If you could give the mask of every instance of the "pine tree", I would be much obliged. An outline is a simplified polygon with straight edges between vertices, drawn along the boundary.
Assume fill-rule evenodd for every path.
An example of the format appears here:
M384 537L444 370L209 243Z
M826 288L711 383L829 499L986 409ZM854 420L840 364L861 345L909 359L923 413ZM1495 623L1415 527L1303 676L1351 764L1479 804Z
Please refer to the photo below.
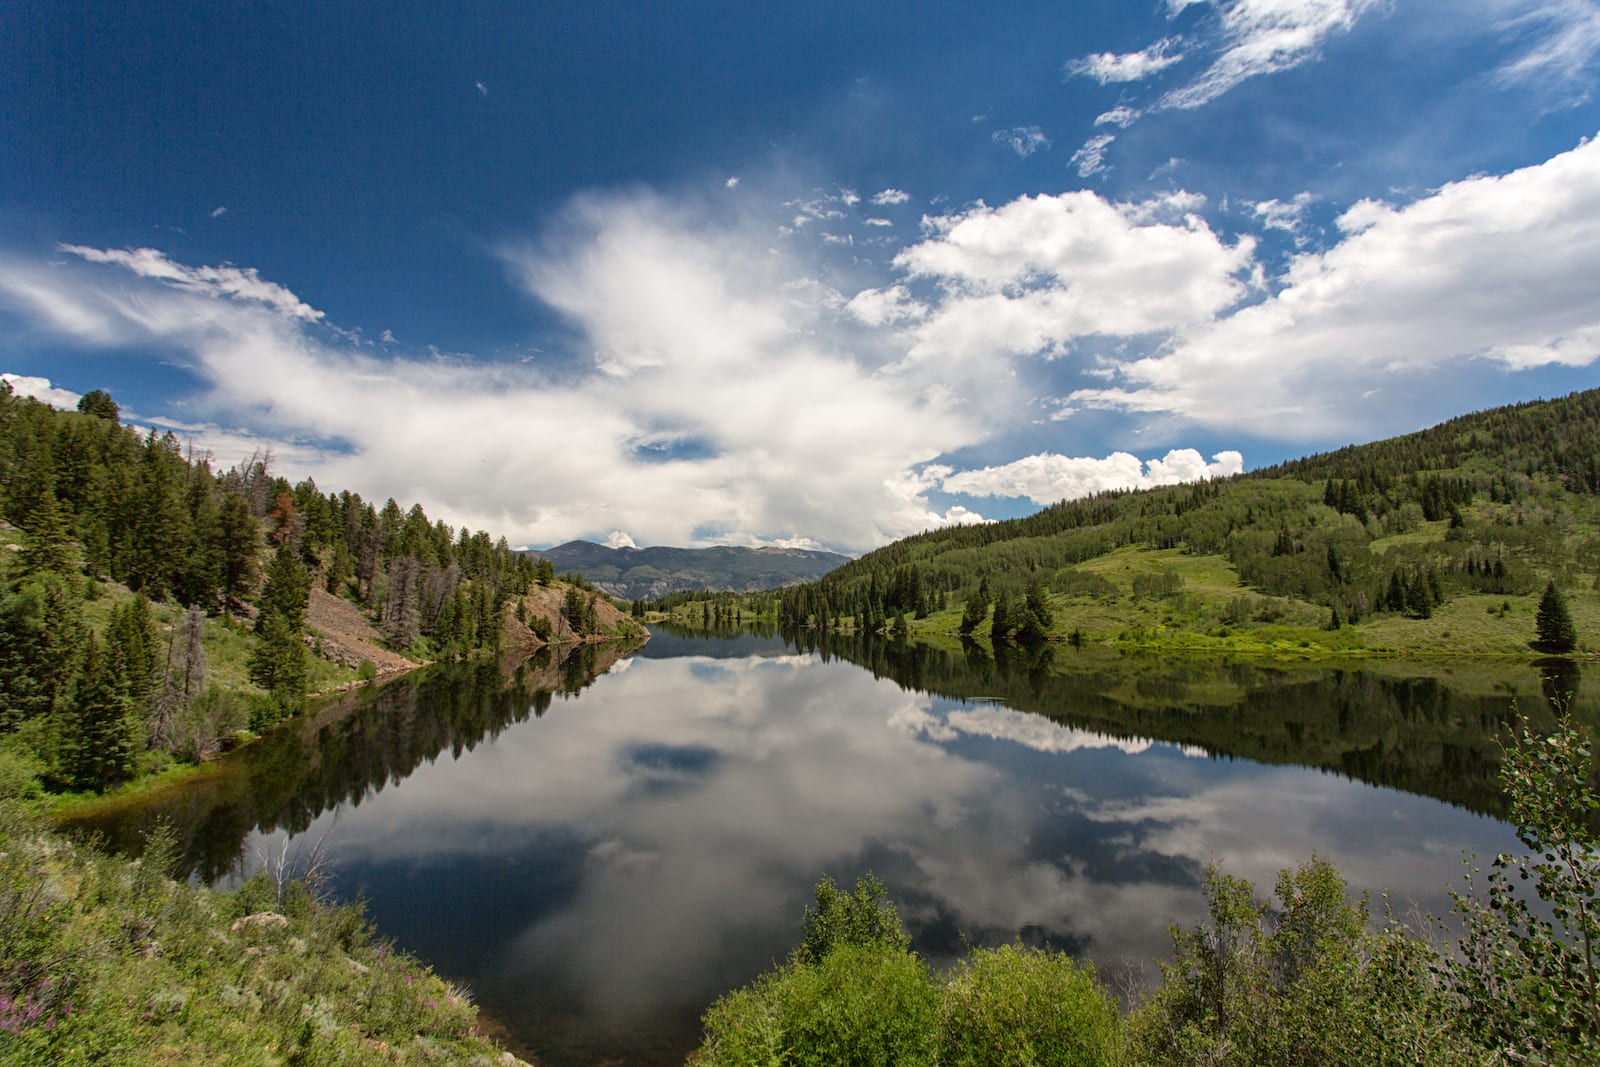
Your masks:
M280 716L297 709L307 690L309 678L303 634L310 580L309 575L286 544L274 555L261 596L256 631L260 640L249 661L250 678L272 695L272 715L262 712L254 715L253 728L259 729L268 726Z
M88 643L84 671L69 711L63 718L60 742L60 776L70 787L101 792L133 776L143 731L140 722L131 714L96 640L91 636Z
M285 546L279 548L272 559L260 598L260 614L257 620L257 633L263 632L266 616L277 615L283 618L296 630L303 628L310 589L310 578L306 569L296 558L292 550Z
M217 517L217 550L219 571L218 575L224 613L229 616L241 606L254 581L257 554L261 544L261 537L255 520L245 499L229 492L222 498Z
M1026 594L1026 605L1041 627L1047 631L1053 623L1053 616L1043 584L1036 580L1029 585Z
M25 580L21 585L0 596L0 729L11 729L25 721L61 710L68 702L89 634L82 610L83 599L75 584L58 573L46 572Z
M159 638L151 612L149 600L140 592L132 602L113 610L107 626L105 656L112 679L134 712L141 715L152 709L161 672L161 658L158 644Z
M1536 639L1533 646L1542 651L1557 654L1571 652L1577 647L1577 632L1564 599L1551 581L1547 585L1539 603L1536 614Z
M299 628L293 626L278 612L263 613L264 624L260 633L260 642L250 659L249 668L252 680L271 694L277 715L293 711L304 697L308 684L308 674L305 645ZM258 719L251 726L257 729L272 723Z
M53 491L46 489L25 523L25 540L19 556L25 574L52 572L64 575L74 575L78 569L78 558L76 548L72 543L67 521Z
M990 604L989 588L986 578L980 580L978 588L972 597L968 599L958 631L962 637L970 637L987 616Z
M120 412L119 406L105 390L95 389L83 395L78 402L77 411L114 422L118 421Z
M1015 626L1010 598L1004 591L996 596L994 603L991 630L991 640L997 641L1009 639Z
M564 597L562 613L574 634L582 635L588 632L585 622L587 605L581 591L575 586L569 586ZM709 600L703 607L702 615L704 624L709 625L711 620L711 606Z

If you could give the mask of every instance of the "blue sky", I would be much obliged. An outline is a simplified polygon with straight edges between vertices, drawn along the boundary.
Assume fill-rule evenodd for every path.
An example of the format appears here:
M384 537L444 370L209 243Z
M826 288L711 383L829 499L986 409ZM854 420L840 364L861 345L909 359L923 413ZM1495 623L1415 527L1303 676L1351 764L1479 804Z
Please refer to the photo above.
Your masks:
M1005 517L1099 488L1189 479L1415 429L1465 411L1593 386L1600 347L1600 4L1590 0L1168 0L1062 4L745 4L680 1L525 5L5 5L0 21L0 367L16 389L69 405L87 389L108 389L139 424L171 427L227 467L268 446L287 477L426 505L430 515L539 546L579 537L645 544L815 544L855 552L945 522Z

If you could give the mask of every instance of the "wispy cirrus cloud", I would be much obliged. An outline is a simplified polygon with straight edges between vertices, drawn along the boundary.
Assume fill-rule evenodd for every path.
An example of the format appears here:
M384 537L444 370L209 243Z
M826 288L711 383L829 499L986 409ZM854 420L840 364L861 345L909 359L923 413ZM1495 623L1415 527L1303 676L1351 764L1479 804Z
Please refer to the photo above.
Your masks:
M1089 138L1070 156L1070 163L1074 165L1080 178L1088 178L1107 169L1105 161L1107 151L1116 138L1114 134L1098 134Z
M1173 38L1163 38L1136 52L1118 54L1109 52L1097 53L1069 61L1064 68L1068 75L1088 77L1103 84L1143 81L1181 61L1184 57L1182 53L1172 53L1180 42Z
M1304 247L1309 241L1304 232L1304 216L1315 198L1309 191L1303 191L1287 201L1274 199L1245 203L1253 215L1267 229L1288 233L1293 237L1296 247Z
M994 144L1007 148L1013 152L1020 158L1026 158L1041 150L1048 150L1053 144L1038 125L1028 125L993 131L991 139Z
M1130 126L1141 117L1141 112L1131 107L1119 105L1097 116L1094 122L1094 126L1113 125L1123 129Z
M1532 85L1548 88L1567 106L1574 106L1589 100L1595 83L1594 61L1600 50L1600 3L1595 0L1516 0L1500 22L1502 29L1511 33L1531 35L1535 40L1521 54L1501 65L1494 73L1501 86Z
M1349 31L1364 14L1383 5L1384 0L1237 0L1219 8L1218 23L1209 42L1214 55L1208 67L1189 83L1164 93L1155 107L1162 109L1192 109L1205 105L1248 79L1292 69L1316 57L1322 45L1333 35Z
M1228 0L1215 5L1215 13L1187 36L1164 36L1139 51L1124 53L1097 53L1069 61L1064 68L1069 75L1091 78L1103 84L1141 82L1157 78L1184 61L1205 60L1205 68L1178 85L1161 92L1152 103L1138 106L1124 102L1096 117L1095 126L1111 125L1126 128L1150 113L1171 110L1192 110L1206 105L1249 79L1293 69L1317 57L1324 43L1336 34L1349 31L1364 14L1385 4L1387 0ZM1104 170L1110 135L1091 136L1072 158L1084 178ZM1206 0L1168 0L1168 19Z
M263 304L278 312L306 322L318 322L324 318L323 313L302 301L286 288L261 278L257 269L227 265L192 268L172 261L159 251L151 248L125 249L98 249L61 243L59 251L76 256L88 262L120 266L138 277L151 279L181 290L205 296L224 297Z

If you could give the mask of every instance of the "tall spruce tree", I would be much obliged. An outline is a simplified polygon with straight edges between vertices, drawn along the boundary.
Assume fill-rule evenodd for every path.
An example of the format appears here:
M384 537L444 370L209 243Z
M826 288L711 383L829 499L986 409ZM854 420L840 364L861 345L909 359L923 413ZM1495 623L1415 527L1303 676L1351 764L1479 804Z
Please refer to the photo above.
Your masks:
M262 594L256 629L261 640L249 663L252 680L271 693L275 714L280 715L293 712L304 697L309 682L303 633L310 578L287 545L279 548L273 559ZM262 715L251 725L256 728L270 724Z
M1542 651L1559 654L1573 651L1577 645L1577 631L1564 599L1551 580L1547 585L1537 608L1535 626L1536 634L1535 647Z
M143 736L142 725L131 711L108 661L92 634L88 642L83 673L70 707L60 723L58 776L72 788L92 790L99 793L133 776Z

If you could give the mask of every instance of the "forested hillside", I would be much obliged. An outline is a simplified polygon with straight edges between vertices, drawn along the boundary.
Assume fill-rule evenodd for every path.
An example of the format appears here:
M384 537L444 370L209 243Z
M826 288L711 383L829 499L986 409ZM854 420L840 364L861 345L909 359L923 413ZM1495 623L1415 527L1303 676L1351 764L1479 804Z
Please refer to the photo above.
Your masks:
M1029 517L999 523L943 529L904 539L847 564L815 583L784 592L780 613L787 623L822 627L886 629L898 615L923 618L959 604L967 607L961 631L993 633L992 607L1002 611L1002 636L1048 633L1062 607L1123 633L1152 626L1214 633L1281 621L1335 629L1352 623L1426 619L1463 597L1481 600L1480 616L1506 619L1543 590L1559 607L1594 588L1600 562L1600 390L1468 415L1418 433L1289 462L1225 480L1136 491L1113 491L1050 506ZM1568 616L1564 633L1541 639L1553 651L1569 651L1575 639Z
M173 759L204 760L243 728L259 731L299 707L307 692L373 676L373 663L335 663L316 655L322 643L306 622L312 586L353 602L378 627L388 647L418 662L471 655L499 648L507 633L529 642L633 627L591 590L555 584L553 570L511 550L505 540L430 520L420 505L373 504L350 492L325 493L309 479L293 485L273 472L269 455L216 472L207 457L188 454L175 436L121 426L115 402L99 391L86 395L77 412L59 412L0 385L0 547L0 632L0 757L56 789L102 790Z

